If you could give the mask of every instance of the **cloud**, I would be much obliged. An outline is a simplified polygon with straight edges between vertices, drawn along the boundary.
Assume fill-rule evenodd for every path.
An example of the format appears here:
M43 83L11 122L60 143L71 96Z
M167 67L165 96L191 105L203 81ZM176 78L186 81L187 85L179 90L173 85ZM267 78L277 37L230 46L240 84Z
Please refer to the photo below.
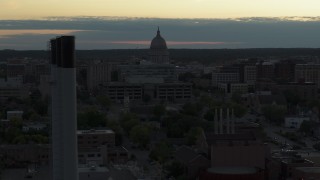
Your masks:
M274 17L276 18L264 17L238 18L232 19L168 19L146 18L110 17L90 17L80 16L78 17L51 17L34 20L0 20L0 31L1 43L6 44L17 44L16 49L25 49L27 44L29 49L45 49L47 41L52 37L63 34L69 34L76 35L77 49L110 49L133 48L139 47L148 48L152 39L156 34L157 26L160 26L161 34L167 41L168 48L251 48L312 47L316 48L320 46L320 36L318 35L320 30L320 17Z
M0 29L0 38L9 38L9 36L14 36L31 35L63 35L70 34L83 31L85 30L73 30L55 29L18 29L14 30L10 29Z

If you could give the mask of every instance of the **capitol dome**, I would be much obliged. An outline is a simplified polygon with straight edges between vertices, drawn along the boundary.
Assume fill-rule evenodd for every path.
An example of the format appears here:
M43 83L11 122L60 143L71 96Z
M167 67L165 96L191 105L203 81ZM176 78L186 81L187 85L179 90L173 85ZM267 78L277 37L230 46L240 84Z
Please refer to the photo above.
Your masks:
M159 27L158 28L158 29L156 37L152 39L154 40L151 41L150 49L155 50L167 50L166 40L165 42L164 38L161 37Z

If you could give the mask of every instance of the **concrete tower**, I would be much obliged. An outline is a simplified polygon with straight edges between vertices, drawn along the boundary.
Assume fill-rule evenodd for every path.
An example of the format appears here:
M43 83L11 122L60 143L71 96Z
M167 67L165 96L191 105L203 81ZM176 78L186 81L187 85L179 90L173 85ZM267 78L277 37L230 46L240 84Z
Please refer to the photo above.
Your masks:
M77 128L76 113L77 115L76 106L76 80L75 57L75 40L74 36L62 36L51 40L51 59L52 81L52 142L53 164L53 180L68 180L66 179L78 180L78 166L77 151L77 139L76 132Z

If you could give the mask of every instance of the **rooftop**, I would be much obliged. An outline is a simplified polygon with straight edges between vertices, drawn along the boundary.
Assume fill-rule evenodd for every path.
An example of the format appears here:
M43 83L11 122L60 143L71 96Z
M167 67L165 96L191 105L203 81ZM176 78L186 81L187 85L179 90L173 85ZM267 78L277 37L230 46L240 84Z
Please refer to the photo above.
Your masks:
M78 136L80 134L114 134L114 131L110 130L112 129L100 130L91 129L89 130L78 130L77 132Z

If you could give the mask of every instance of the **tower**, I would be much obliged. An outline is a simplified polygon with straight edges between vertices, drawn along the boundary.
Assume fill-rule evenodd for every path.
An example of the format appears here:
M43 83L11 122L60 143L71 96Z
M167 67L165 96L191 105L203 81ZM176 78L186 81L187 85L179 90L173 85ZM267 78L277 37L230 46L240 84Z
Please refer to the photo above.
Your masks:
M149 56L149 60L152 62L162 64L169 64L170 62L169 58L169 54L166 43L165 39L161 36L159 26L157 32L156 38L155 36L151 42Z
M62 180L69 179L78 180L78 174L77 143L77 138L76 134L77 126L76 116L77 112L76 107L76 80L75 57L75 40L74 36L61 36L50 41L51 47L51 65L52 97L51 108L52 106L52 144L53 166L53 180Z

